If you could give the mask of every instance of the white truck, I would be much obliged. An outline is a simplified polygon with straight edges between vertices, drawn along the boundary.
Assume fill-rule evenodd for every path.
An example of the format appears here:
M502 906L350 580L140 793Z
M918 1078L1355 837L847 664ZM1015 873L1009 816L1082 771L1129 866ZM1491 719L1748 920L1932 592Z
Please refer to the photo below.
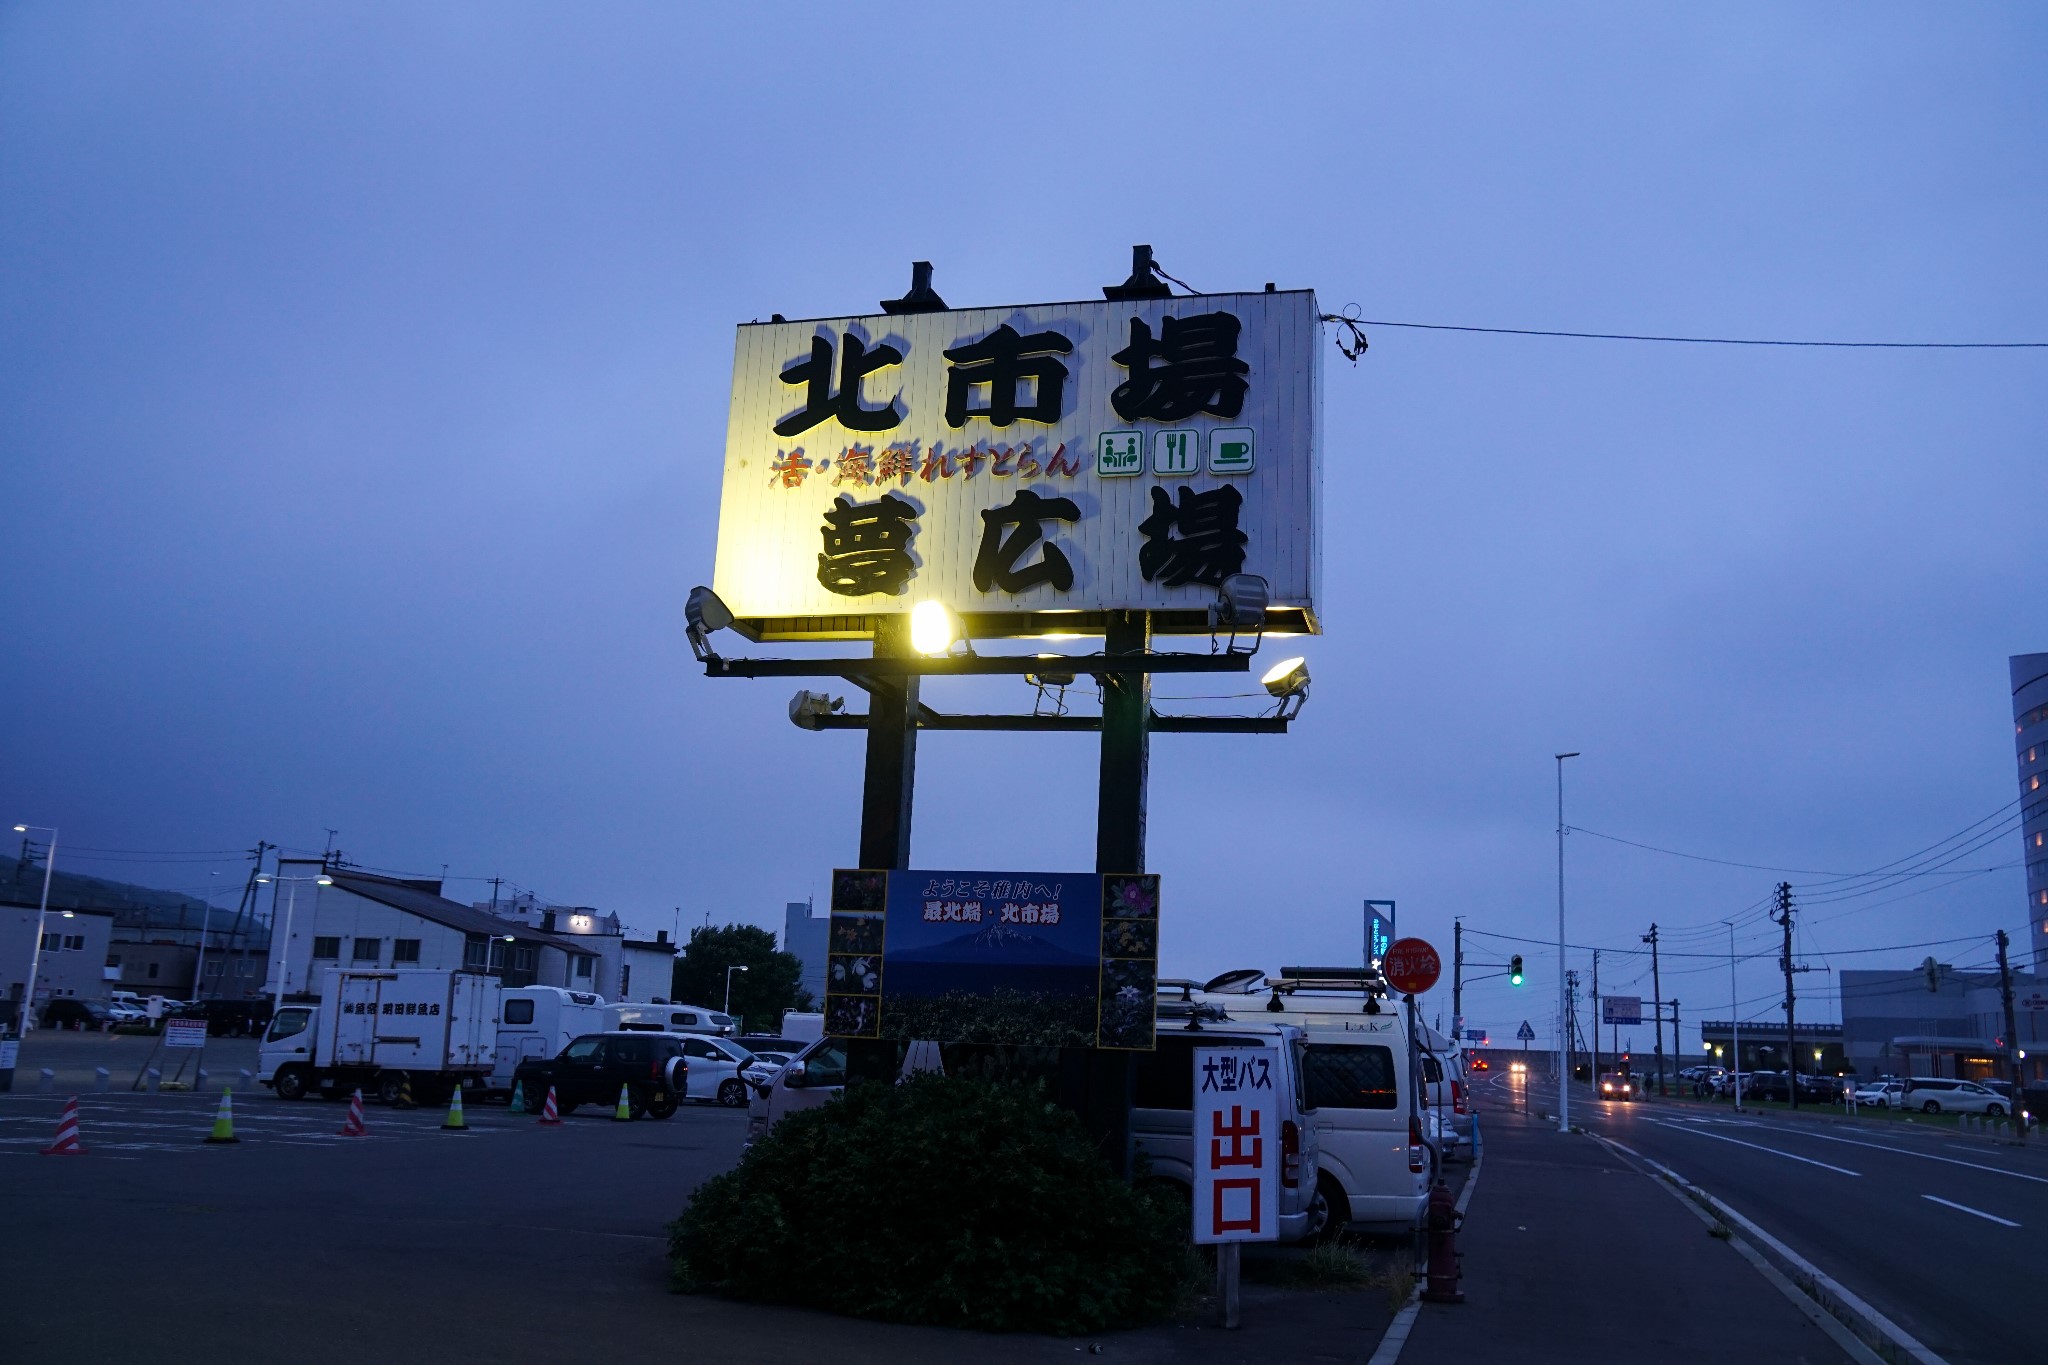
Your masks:
M445 1103L456 1087L484 1085L493 1069L501 990L498 980L474 971L409 968L359 970L340 968L326 970L319 1005L285 1005L277 1010L259 1046L259 1080L287 1100L316 1093L339 1099L359 1088L392 1104L410 1084L412 1098L422 1104Z

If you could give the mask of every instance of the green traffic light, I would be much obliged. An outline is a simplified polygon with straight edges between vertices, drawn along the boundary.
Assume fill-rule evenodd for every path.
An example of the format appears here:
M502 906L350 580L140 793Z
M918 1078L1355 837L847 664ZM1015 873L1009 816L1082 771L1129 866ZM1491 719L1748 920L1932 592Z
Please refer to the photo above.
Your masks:
M1511 958L1509 977L1511 985L1519 987L1524 983L1523 962L1522 957L1518 955Z

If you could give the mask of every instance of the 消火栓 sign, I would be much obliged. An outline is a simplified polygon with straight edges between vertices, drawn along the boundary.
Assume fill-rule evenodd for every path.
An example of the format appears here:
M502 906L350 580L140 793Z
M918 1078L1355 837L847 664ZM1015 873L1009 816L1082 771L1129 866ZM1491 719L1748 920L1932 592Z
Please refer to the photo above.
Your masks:
M1317 304L1308 290L973 309L742 325L736 347L714 586L744 628L766 639L862 635L865 620L934 599L968 616L1008 615L1021 634L1039 614L1143 609L1164 614L1160 628L1194 628L1223 578L1242 571L1266 578L1283 628L1317 629Z

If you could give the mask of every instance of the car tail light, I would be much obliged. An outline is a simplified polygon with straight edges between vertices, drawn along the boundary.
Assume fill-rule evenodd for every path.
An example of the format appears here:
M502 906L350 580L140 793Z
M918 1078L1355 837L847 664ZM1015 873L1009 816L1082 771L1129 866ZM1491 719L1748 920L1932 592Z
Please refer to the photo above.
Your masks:
M1459 1081L1454 1079L1451 1083L1452 1104L1454 1113L1462 1115L1467 1114L1465 1090L1463 1084Z
M1418 1118L1411 1116L1409 1137L1410 1141L1408 1163L1410 1173L1420 1173L1425 1171L1427 1165L1421 1125Z
M1300 1129L1293 1120L1284 1120L1281 1126L1281 1142L1282 1162L1280 1180L1282 1186L1288 1188L1298 1188L1300 1181L1301 1151Z

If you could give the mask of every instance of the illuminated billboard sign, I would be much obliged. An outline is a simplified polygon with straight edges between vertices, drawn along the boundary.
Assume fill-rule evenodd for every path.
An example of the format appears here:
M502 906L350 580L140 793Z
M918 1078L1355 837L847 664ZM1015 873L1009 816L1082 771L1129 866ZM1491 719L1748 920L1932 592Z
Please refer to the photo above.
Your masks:
M1144 1050L1153 1047L1159 898L1158 876L1140 874L840 870L835 871L828 943L825 1031L835 1036L1043 1046L1077 1046Z
M1198 629L1224 576L1252 572L1270 583L1276 628L1314 631L1318 576L1318 306L1308 290L970 309L748 324L738 328L713 587L746 632L760 638L833 638L869 634L872 619L933 599L970 618L1002 619L1018 633L1058 629L1045 615L1145 609L1159 614L1155 629Z

